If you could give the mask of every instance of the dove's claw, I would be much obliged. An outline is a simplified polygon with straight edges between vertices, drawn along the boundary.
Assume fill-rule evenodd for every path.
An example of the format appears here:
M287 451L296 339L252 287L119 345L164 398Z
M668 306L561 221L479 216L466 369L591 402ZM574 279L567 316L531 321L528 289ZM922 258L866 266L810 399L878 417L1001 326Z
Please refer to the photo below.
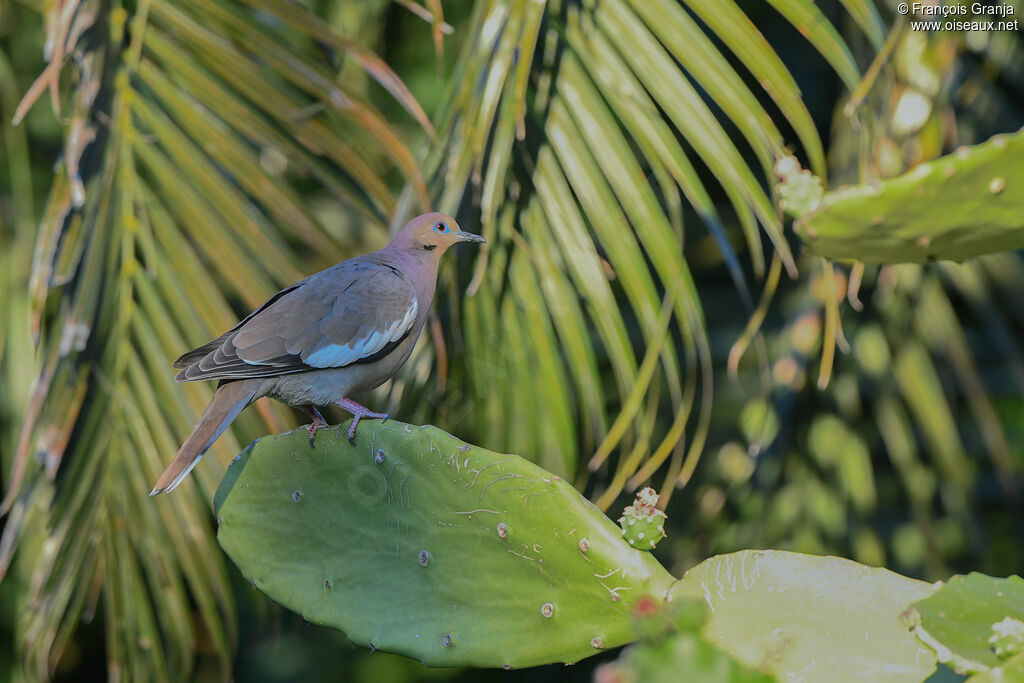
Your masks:
M348 398L344 398L336 404L350 412L354 416L347 433L349 441L354 444L355 443L357 426L361 418L380 419L385 421L389 418L388 414L375 412Z
M312 421L308 428L308 433L310 446L314 448L314 439L316 431L321 427L328 426L328 424L324 419L315 406L310 405L306 407L307 413L311 416Z

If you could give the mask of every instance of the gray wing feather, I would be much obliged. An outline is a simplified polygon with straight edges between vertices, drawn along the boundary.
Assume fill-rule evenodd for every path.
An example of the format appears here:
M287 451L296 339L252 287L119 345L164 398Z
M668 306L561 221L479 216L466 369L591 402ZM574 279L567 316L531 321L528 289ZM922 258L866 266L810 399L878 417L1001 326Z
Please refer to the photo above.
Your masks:
M182 369L176 380L183 382L201 380L267 377L332 367L343 367L374 355L401 340L413 327L419 307L412 284L398 270L375 263L348 261L313 276L278 294L224 335L181 356L174 364Z

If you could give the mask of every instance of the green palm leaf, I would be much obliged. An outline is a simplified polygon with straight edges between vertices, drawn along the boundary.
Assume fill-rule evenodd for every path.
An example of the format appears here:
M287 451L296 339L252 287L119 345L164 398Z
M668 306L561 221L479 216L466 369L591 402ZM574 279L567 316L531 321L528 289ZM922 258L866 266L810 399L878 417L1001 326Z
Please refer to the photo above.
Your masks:
M596 493L602 505L608 505L626 484L641 484L667 461L665 503L675 483L687 481L705 444L713 390L710 350L700 299L679 244L684 234L681 205L688 202L714 237L737 284L749 304L744 273L712 194L723 193L743 232L745 247L756 273L764 272L762 235L767 236L792 274L796 268L772 199L770 168L789 142L748 81L757 80L796 133L813 168L824 169L823 147L791 74L735 3L602 1L598 3L492 2L476 4L437 131L445 144L428 158L432 186L443 210L454 210L472 196L491 246L488 257L479 261L463 309L468 377L486 408L474 421L482 431L499 419L509 424L494 447L544 453L560 474L575 474L574 456L550 453L550 448L593 449L592 469L618 462L614 477L601 473ZM860 78L850 50L812 2L792 0L772 4L805 35L852 89ZM495 353L503 329L480 322L509 320L508 298L523 306L524 283L535 281L547 289L528 337L516 337L516 354ZM676 288L669 341L659 348L656 374L638 364L637 352L662 344L657 314L663 293ZM870 2L846 5L873 42L881 35L877 15ZM630 417L655 414L664 390L668 424L651 432ZM562 373L571 383L570 412L548 410L554 392L561 391ZM738 70L712 39L720 38L746 71ZM583 329L592 330L593 352L577 342ZM738 146L721 121L734 125L746 147ZM624 416L610 432L603 414ZM487 372L471 370L477 359ZM708 99L725 114L716 117ZM539 412L544 420L523 419Z
M281 286L383 239L396 200L382 176L395 167L426 202L425 187L412 151L366 95L342 81L317 50L327 43L355 62L432 135L428 119L396 75L368 50L344 40L317 17L291 3L257 2L254 8L207 0L195 3L141 2L134 14L88 1L53 6L49 27L54 60L73 54L66 145L39 231L31 285L33 332L40 341L41 371L14 460L5 507L9 512L0 549L0 575L5 574L15 548L30 533L46 534L46 544L22 543L13 571L32 576L17 624L27 674L38 679L50 676L81 619L103 606L109 668L130 680L179 680L188 676L200 631L228 676L236 635L235 607L225 564L215 543L206 507L219 478L213 468L200 468L196 481L174 496L151 501L147 490L189 430L209 395L209 387L175 386L167 361L235 323L234 302L255 307ZM359 226L353 235L327 226L296 189L296 177L349 207ZM242 419L240 431L250 435L281 428L286 414L274 406ZM51 69L18 111L55 82L60 69ZM237 452L239 442L229 434L217 453L223 458ZM352 137L370 141L354 148Z

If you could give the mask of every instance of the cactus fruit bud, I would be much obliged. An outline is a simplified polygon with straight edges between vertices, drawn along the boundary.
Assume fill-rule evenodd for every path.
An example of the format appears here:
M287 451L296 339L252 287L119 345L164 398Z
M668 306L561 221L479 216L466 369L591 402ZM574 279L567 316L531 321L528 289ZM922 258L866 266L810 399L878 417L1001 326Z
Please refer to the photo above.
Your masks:
M988 642L996 656L1003 661L1013 656L1024 651L1024 622L1007 616L1002 621L994 623L992 627L993 635L989 638Z
M779 203L781 208L792 215L799 217L818 208L824 196L824 190L821 179L814 175L809 171L801 169L799 162L792 156L780 157L775 164L775 172L783 182L779 186Z
M666 514L655 507L659 496L652 487L646 487L638 493L634 502L631 506L625 508L622 516L618 519L624 539L632 546L641 550L649 550L655 547L660 540L665 537L664 524L667 518Z

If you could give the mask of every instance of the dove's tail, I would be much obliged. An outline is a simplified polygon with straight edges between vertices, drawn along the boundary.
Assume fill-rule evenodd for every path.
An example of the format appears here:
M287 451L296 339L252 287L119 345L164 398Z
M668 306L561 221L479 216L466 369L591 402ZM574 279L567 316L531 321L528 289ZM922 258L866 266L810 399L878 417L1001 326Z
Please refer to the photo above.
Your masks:
M219 386L199 421L174 458L160 477L150 494L151 496L170 491L177 487L191 471L205 453L254 397L260 381L246 380L227 382Z

